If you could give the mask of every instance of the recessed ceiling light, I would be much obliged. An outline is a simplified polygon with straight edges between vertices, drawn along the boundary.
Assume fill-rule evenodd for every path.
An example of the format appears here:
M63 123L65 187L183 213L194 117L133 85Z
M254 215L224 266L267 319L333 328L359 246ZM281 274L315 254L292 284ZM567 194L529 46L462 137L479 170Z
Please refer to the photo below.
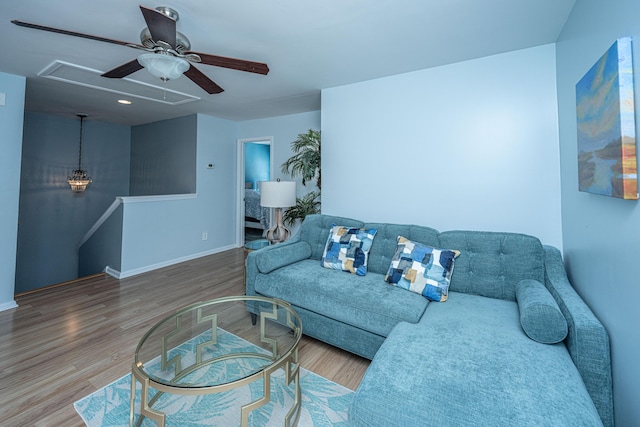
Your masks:
M123 99L119 99L117 102L121 104L128 105L132 104L133 103L129 100Z

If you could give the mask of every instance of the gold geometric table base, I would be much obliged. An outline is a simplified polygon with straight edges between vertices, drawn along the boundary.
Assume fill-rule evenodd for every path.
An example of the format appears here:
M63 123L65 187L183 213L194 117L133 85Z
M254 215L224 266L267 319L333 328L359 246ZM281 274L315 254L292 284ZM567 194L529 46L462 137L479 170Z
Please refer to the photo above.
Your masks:
M155 420L159 427L165 427L165 414L152 408L152 406L163 393L168 393L184 395L202 395L223 392L244 386L263 378L263 397L241 407L241 427L248 427L248 415L254 410L259 408L270 402L270 393L271 375L281 367L275 365L242 380L227 384L203 388L191 389L172 387L157 383L149 378L134 364L132 368L130 412L129 426L134 427L134 410L136 387L138 381L142 385L140 417L135 425L139 427L145 417ZM299 419L301 404L301 392L299 380L299 365L297 361L297 351L283 362L285 373L285 381L287 385L294 383L294 401L285 418L285 427L296 427ZM157 393L149 400L149 388L157 389Z
M182 369L180 359L165 361L167 337L181 329L181 314L197 312L199 321L212 321L213 332L216 328L217 315L206 317L201 316L201 308L211 303L199 303L181 310L163 321L175 318L177 326L176 330L162 337L163 347L162 361L163 366L169 362L175 364L176 374L171 382L176 383L195 370L222 360L251 357L265 359L274 362L256 373L232 382L210 386L187 387L165 384L155 381L145 372L142 363L133 363L132 370L129 426L134 427L134 407L137 381L141 383L142 387L139 419L135 425L139 427L145 417L154 420L159 427L164 427L166 414L152 408L154 404L164 393L184 395L203 395L224 392L245 386L261 379L263 380L263 396L241 407L241 427L247 427L250 413L270 402L271 377L273 373L282 368L285 373L285 382L287 386L294 382L294 401L284 420L285 427L296 427L299 421L301 405L301 390L299 380L298 345L301 332L301 324L299 318L287 302L279 300L250 296L220 298L214 302L254 301L262 303L273 303L273 312L264 311L260 313L260 329L261 341L272 345L274 357L258 353L232 353L203 361L199 350L197 353L196 362L192 365ZM265 331L267 319L278 321L278 306L287 310L286 323L296 338L294 345L283 355L278 354L276 340L268 337ZM153 331L153 327L143 338L138 346L138 350ZM149 392L151 388L158 392L149 400Z

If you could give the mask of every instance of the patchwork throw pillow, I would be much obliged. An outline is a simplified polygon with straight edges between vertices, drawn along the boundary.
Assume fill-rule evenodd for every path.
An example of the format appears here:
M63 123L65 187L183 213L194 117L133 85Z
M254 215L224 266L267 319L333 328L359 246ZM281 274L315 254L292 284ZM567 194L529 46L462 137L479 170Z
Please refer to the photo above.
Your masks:
M429 300L443 302L447 300L450 281L453 271L455 258L461 253L456 250L440 249L409 240L399 235L397 247L385 279L387 283L403 288L422 295Z
M345 271L362 276L366 275L368 255L377 229L368 229L354 228L332 225L329 234L321 261L321 265L327 268Z

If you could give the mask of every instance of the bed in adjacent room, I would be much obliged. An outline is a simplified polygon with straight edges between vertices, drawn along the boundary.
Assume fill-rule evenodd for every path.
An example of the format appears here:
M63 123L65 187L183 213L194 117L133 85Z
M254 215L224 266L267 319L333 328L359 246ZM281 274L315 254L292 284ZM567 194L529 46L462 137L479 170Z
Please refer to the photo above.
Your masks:
M253 189L245 189L245 227L266 230L268 227L269 213L269 209L265 208L260 205L260 193Z

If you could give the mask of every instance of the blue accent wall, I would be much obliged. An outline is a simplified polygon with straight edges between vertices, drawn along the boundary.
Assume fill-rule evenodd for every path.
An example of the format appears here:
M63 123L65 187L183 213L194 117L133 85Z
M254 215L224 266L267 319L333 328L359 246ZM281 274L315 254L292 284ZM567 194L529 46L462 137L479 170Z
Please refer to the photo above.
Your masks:
M127 196L129 191L130 127L91 120L90 116L84 121L83 151L82 166L93 180L84 193L72 193L66 179L77 168L80 125L79 119L36 113L25 113L22 164L15 290L18 293L78 278L79 269L77 245L87 231L118 196Z
M252 182L252 189L258 189L257 183L260 181L268 181L270 178L270 145L255 143L245 143L245 183Z
M635 1L601 2L593 1L577 1L557 43L557 73L562 203L562 224L565 260L572 283L605 326L610 336L613 376L615 421L618 426L640 426L640 335L637 328L640 323L640 264L638 260L640 252L640 201L613 198L578 191L578 176L575 85L614 42L618 38L631 35L634 60L636 135L640 121L640 108L637 100L640 87L640 3Z
M0 92L5 94L5 105L0 106L0 129L2 130L0 164L0 260L0 311L15 306L14 298L14 289L16 265L16 243L18 224L18 216L21 158L25 88L26 78L0 72Z
M131 127L131 175L130 196L181 194L196 193L196 114L184 117Z
M121 271L122 241L123 219L123 206L121 203L116 209L96 231L81 247L79 253L79 266L78 277L84 277L102 271L108 266L117 271Z

